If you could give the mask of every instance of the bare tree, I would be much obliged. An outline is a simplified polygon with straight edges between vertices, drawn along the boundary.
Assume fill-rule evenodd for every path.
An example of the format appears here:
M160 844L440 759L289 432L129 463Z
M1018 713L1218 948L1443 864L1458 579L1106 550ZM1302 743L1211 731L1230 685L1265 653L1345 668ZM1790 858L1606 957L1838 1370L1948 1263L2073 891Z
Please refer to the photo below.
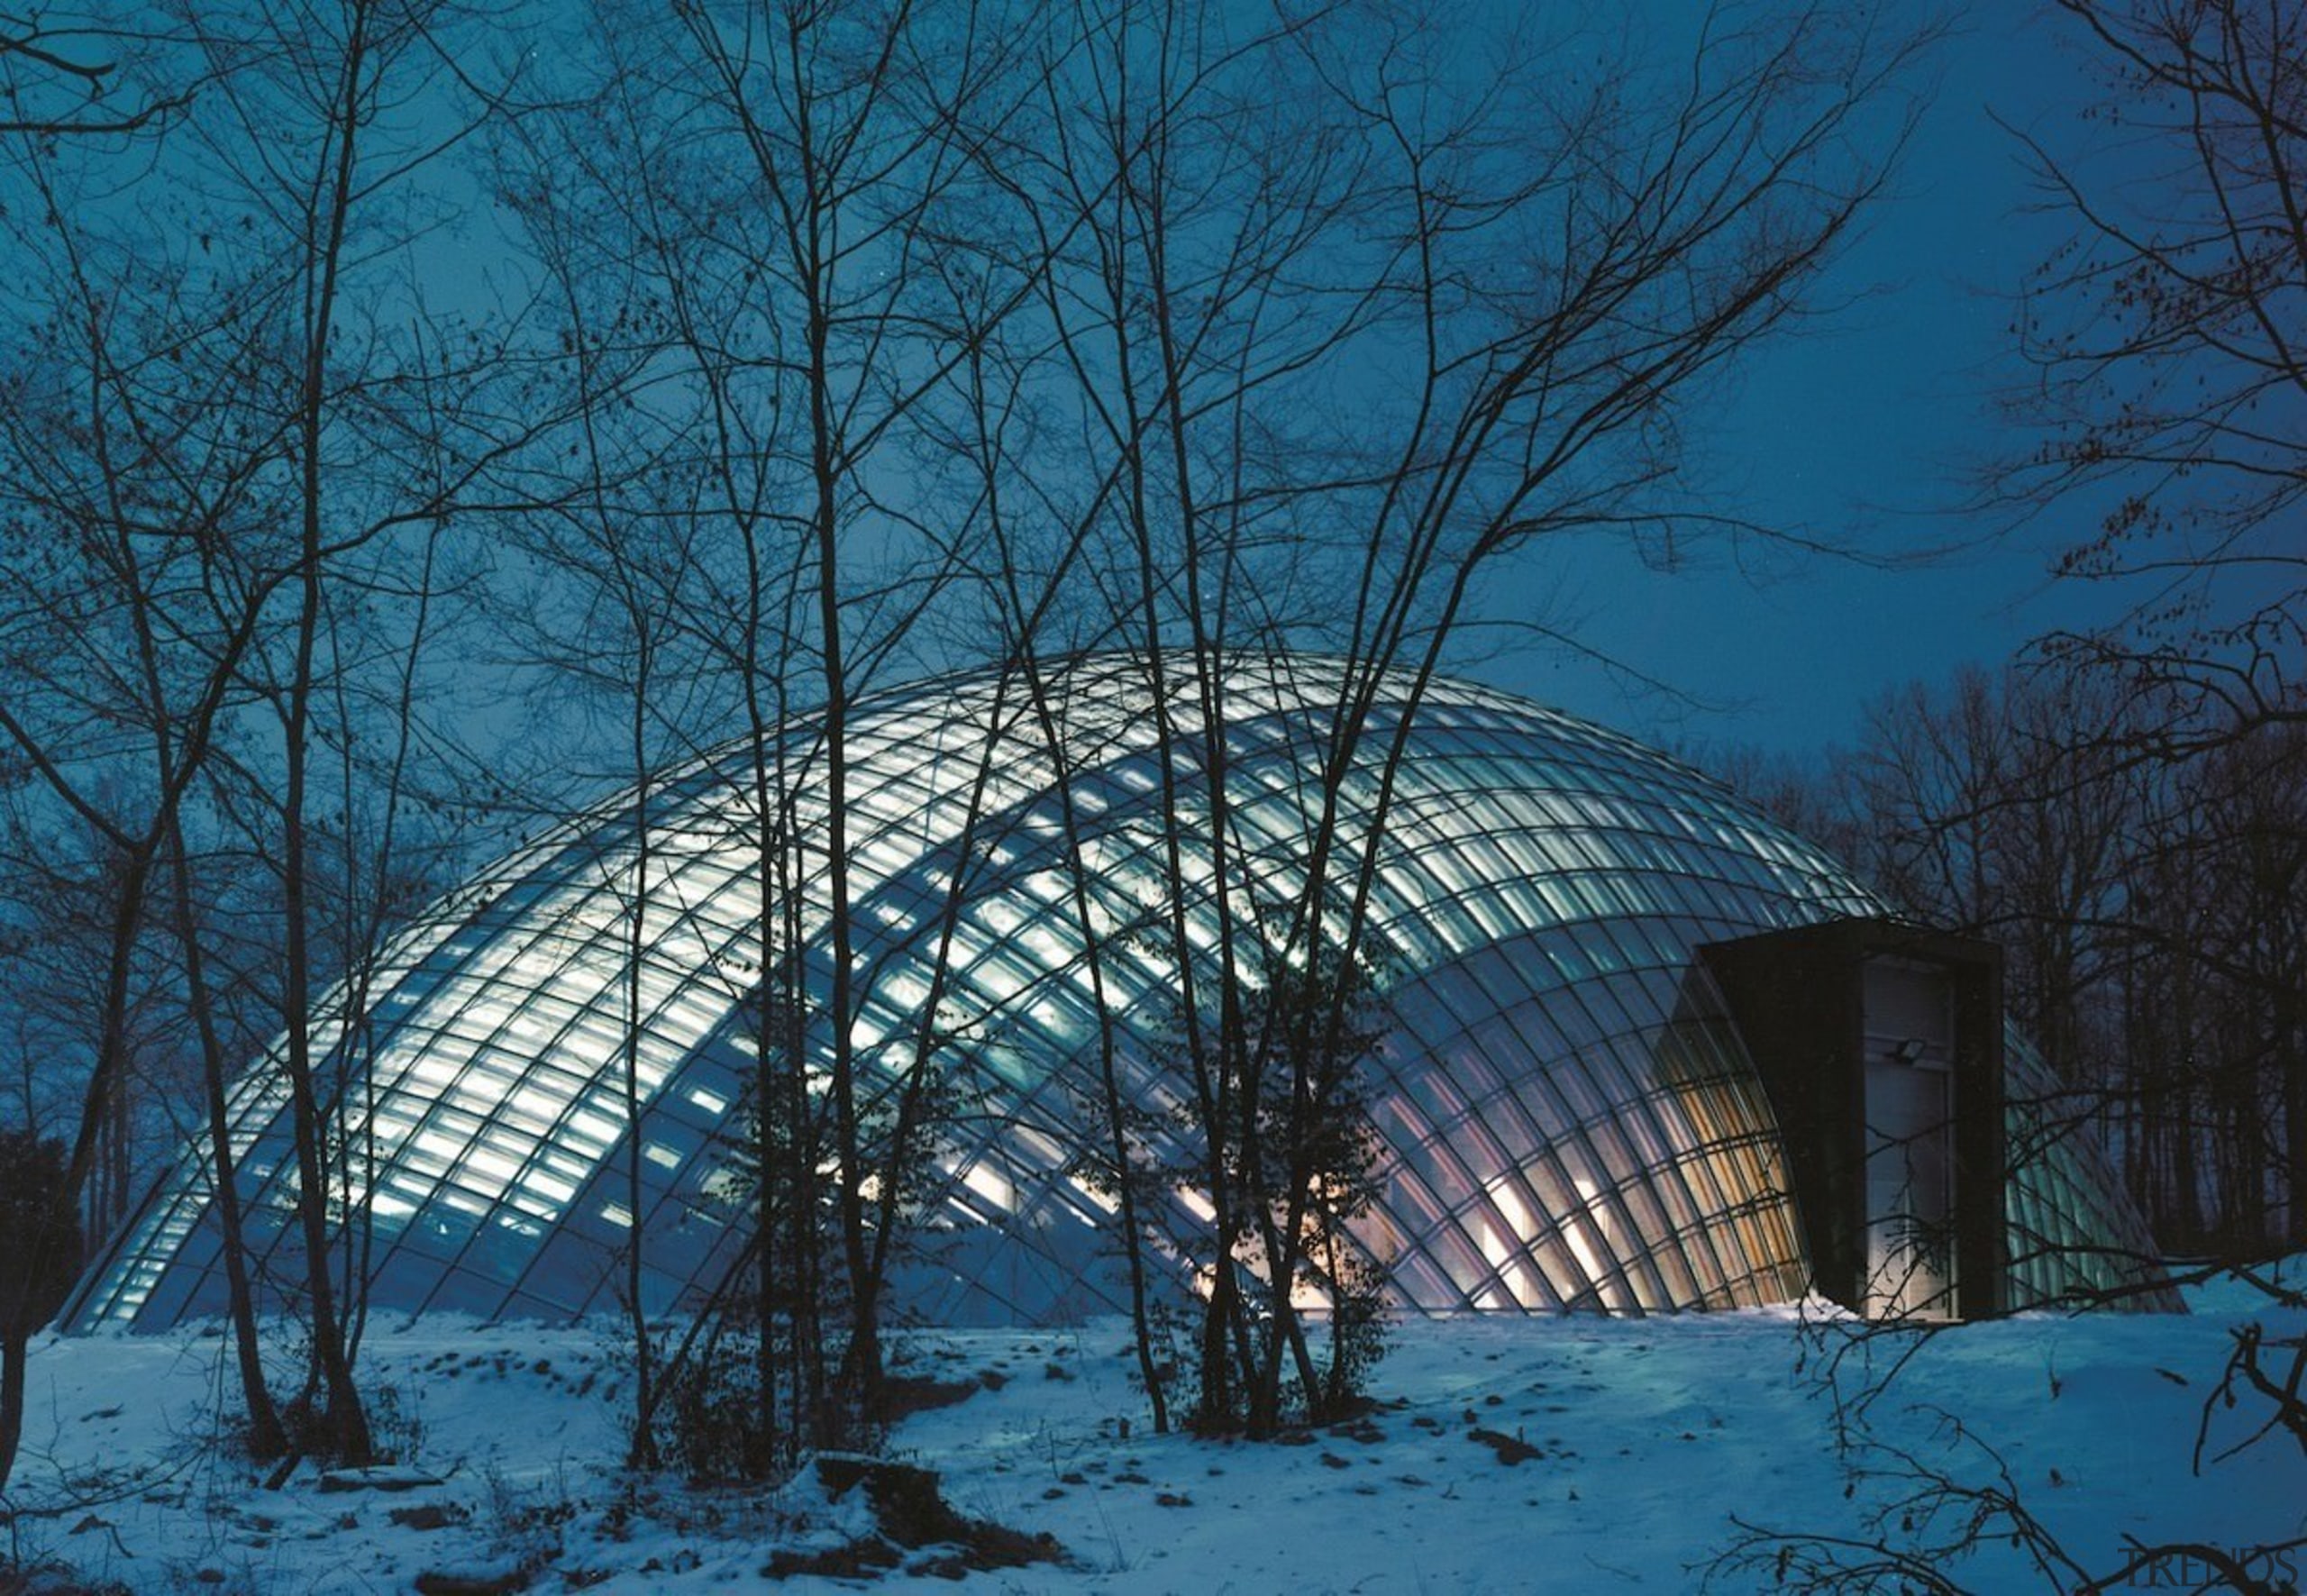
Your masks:
M1532 69L1539 41L1485 27L1494 72L1453 54L1467 35L1382 6L1255 16L1221 6L1080 6L1045 47L1044 123L1003 165L1049 268L1036 306L1050 373L1019 388L1065 418L1042 435L1082 441L1067 475L1037 479L1062 526L1099 529L1089 571L1116 634L1141 656L1162 751L1168 953L1181 991L1180 1064L1194 1100L1200 1193L1217 1212L1191 1250L1210 1282L1198 1363L1205 1422L1271 1430L1290 1380L1308 1405L1323 1399L1292 1297L1308 1254L1297 1227L1314 1202L1310 1166L1263 1144L1318 1135L1320 1063L1354 1027L1345 1011L1354 982L1332 982L1328 1006L1262 1002L1268 955L1358 963L1397 771L1417 707L1370 735L1373 708L1403 670L1420 685L1483 615L1483 576L1542 541L1604 530L1680 537L1703 529L1666 491L1679 406L1737 352L1792 316L1877 183L1904 125L1892 87L1918 41L1821 8L1753 16L1750 29L1710 31L1676 70L1607 59L1588 79ZM1312 868L1283 883L1240 849L1228 752L1234 665L1243 654L1318 638L1345 655L1335 705L1308 731ZM1188 903L1216 917L1214 952L1198 953Z
M617 701L644 839L658 762L699 732L664 685L734 710L758 751L747 780L764 891L754 983L758 1150L794 1178L761 1188L755 1266L766 1282L774 1245L840 1345L833 1379L797 1360L790 1400L821 1445L880 1413L882 1300L958 1023L941 1014L946 944L996 846L988 805L1008 725L1035 726L1064 787L1063 729L1037 666L1071 647L1123 641L1139 661L1158 752L1163 889L1145 920L1180 987L1181 1072L1194 1105L1192 1184L1217 1212L1182 1244L1208 1271L1198 1366L1204 1421L1258 1432L1346 1402L1350 1356L1321 1367L1300 1301L1345 1302L1363 1105L1354 1081L1380 1019L1385 953L1370 924L1394 792L1424 683L1485 611L1484 578L1540 543L1590 533L1678 538L1707 527L1668 491L1678 418L1710 377L1801 309L1904 132L1895 82L1917 41L1823 5L1710 30L1680 63L1599 58L1591 78L1530 70L1539 42L1513 35L1485 72L1471 39L1384 5L1257 15L1219 5L796 4L605 10L610 83L501 178L540 243L560 348L525 397L574 418L551 466L525 457L527 509L565 534L539 562L625 619L646 658ZM358 1072L312 1018L325 954L328 737L348 733L353 606L533 433L443 398L476 387L474 363L352 303L357 282L421 330L419 295L369 270L432 218L401 205L410 175L470 125L433 132L414 107L451 87L439 14L362 3L326 14L274 8L185 18L220 87L205 94L201 243L233 257L273 405L259 474L279 511L258 639L221 679L279 747L278 805L246 811L279 844L287 1061L324 1446L364 1451L329 1216L360 1208L358 1168L332 1147L360 1123L329 1071ZM919 931L936 977L919 1033L862 1057L857 1024L878 973L860 914L853 709L894 661L984 650L985 616L1008 664L986 743L955 770L960 867ZM1280 870L1243 826L1233 740L1262 709L1239 661L1309 640L1339 651L1334 696L1299 725L1311 868ZM1132 1208L1142 1141L1124 1120L1119 1023L1106 1025L1099 1066L1115 1171ZM652 870L645 842L632 898L636 971ZM1102 938L1086 889L1074 902L1094 971ZM646 1107L628 1054L628 1123Z
M565 258L593 257L588 334L632 355L618 388L601 397L660 425L650 515L681 518L695 543L697 587L681 620L684 670L755 751L741 798L763 887L757 954L734 996L752 1011L756 1297L779 1300L785 1370L761 1369L764 1401L780 1391L800 1445L847 1445L880 1409L881 1294L912 1184L898 1172L920 1156L936 1060L925 1035L892 1085L861 1074L853 1032L874 975L855 930L849 707L895 661L921 655L919 625L962 567L963 534L911 471L931 412L947 408L961 360L1022 294L1018 269L993 262L969 226L984 178L969 141L1002 116L1011 44L1000 7L939 3L888 7L776 4L703 5L666 16L605 6L598 19L605 69L564 127L539 127L521 203L532 231ZM821 975L804 966L808 938L825 945ZM803 1063L812 1047L823 1053L821 1088Z
M0 1488L17 1452L24 1412L28 1342L59 1309L78 1267L80 1238L76 1228L59 1230L54 1219L65 1175L62 1145L20 1129L0 1128L0 1224L13 1239L5 1263L0 1265Z
M2075 1263L2064 1300L2074 1309L2138 1306L2140 1294L2223 1278L2257 1295L2271 1311L2295 1311L2300 1294L2271 1260L2294 1250L2300 1143L2300 886L2307 863L2306 771L2293 725L2226 725L2174 761L2157 716L2191 716L2198 707L2184 691L2147 698L2092 661L2035 661L1994 674L1967 670L1943 694L1913 688L1887 697L1797 810L1840 814L1856 863L1910 912L1996 937L2011 951L2012 1018L2046 1037L2064 1080L2047 1100L2013 1099L2013 1150L2079 1126L2104 1133L2166 1256L2209 1255L2210 1263L2154 1274L2092 1287L2102 1239L2027 1238ZM1835 1319L1806 1327L1803 1361L1826 1388L1865 1512L1855 1528L1744 1527L1713 1572L1808 1591L1972 1588L1965 1566L1988 1547L2009 1548L2043 1590L2110 1591L2134 1586L2253 1591L2284 1590L2302 1543L2294 1537L2257 1546L2129 1540L2118 1553L2068 1545L2034 1510L2019 1474L1953 1415L1928 1442L1888 1440L1869 1416L1931 1330ZM2209 1378L2191 1464L2200 1473L2248 1461L2259 1446L2307 1443L2307 1348L2248 1317L2234 1327L2225 1365Z
M1849 863L1902 912L2002 944L2011 1017L2051 1068L2057 1101L2039 1103L2056 1124L2086 1123L2108 1141L2153 1232L2168 1247L2239 1260L2265 1255L2295 1222L2294 1172L2300 1167L2300 931L2295 893L2307 837L2292 727L2279 723L2227 734L2183 762L2141 756L2190 706L2184 693L2147 697L2093 661L2036 660L1992 673L1965 669L1943 691L1910 684L1871 706L1854 747L1835 751L1810 779L1792 778L1760 794L1807 834L1838 838Z
M2061 576L2111 584L2129 596L2127 624L2099 634L2056 636L2052 644L2107 663L2144 692L2174 692L2182 703L2147 751L2178 755L2267 723L2307 716L2301 669L2307 569L2292 525L2302 491L2300 441L2307 398L2298 315L2307 276L2307 18L2268 0L2057 0L2105 90L2079 135L2024 138L2048 208L2073 223L2073 233L2023 285L2018 325L2032 378L2011 403L2042 439L2038 451L2008 469L2002 486L2028 506L2073 507L2097 521L2058 561Z
M102 950L80 1039L87 1061L72 1090L80 1099L55 1222L65 1227L126 1109L136 1007L150 994L150 943L187 808L247 691L240 678L287 572L270 529L278 504L262 470L282 431L253 397L272 351L227 294L210 301L188 295L164 251L133 265L131 243L79 224L76 174L26 150L14 171L38 198L20 236L18 300L31 309L8 353L12 393L0 438L8 462L5 538L9 688L0 698L0 725L26 795L33 834L65 829L102 858ZM261 1436L261 1382L250 1393Z
M1999 941L2008 954L2005 990L2013 1016L2061 1081L2079 1087L2108 1081L2115 1063L2104 1022L2111 983L2129 942L2120 929L2129 913L2124 873L2152 794L2113 743L2076 748L2071 730L2083 725L2111 732L2130 723L2138 707L2108 679L2090 670L2009 668L1994 675L1970 667L1941 692L1914 683L1885 696L1867 710L1859 743L1844 763L1848 802L1861 817L1862 853L1851 861L1898 905L1933 924Z
M2155 805L2125 858L2130 903L2123 925L2133 951L2125 972L2128 1072L2137 1135L2124 1139L2134 1181L2166 1246L2236 1262L2270 1255L2300 1244L2307 1161L2307 1085L2302 1079L2307 964L2302 951L2301 890L2307 869L2307 781L2302 783L2297 728L2274 724L2234 737L2179 766L2159 767Z
M616 1079L625 1126L623 1210L626 1227L617 1293L626 1317L635 1377L634 1419L627 1448L630 1466L654 1470L661 1461L655 1429L662 1387L644 1281L643 1126L650 964L679 905L659 901L658 857L663 826L661 776L694 736L698 693L690 609L711 606L696 577L698 523L677 495L670 505L661 492L671 433L630 402L652 354L648 341L605 332L633 318L638 296L630 261L604 260L576 218L553 206L534 207L527 218L558 308L568 424L547 441L535 510L515 537L536 574L529 590L514 597L509 628L526 642L526 663L547 672L543 690L562 698L576 684L591 716L607 723L613 771L630 789L630 824L611 827L609 844L592 862L623 920Z
M0 11L0 136L28 134L45 139L118 137L150 131L190 104L191 88L158 89L122 72L121 51L151 46L151 37L100 13L81 19L63 20L41 10L27 15ZM127 77L125 102L106 100Z
M829 976L811 1005L825 1045L834 1199L849 1303L843 1374L868 1418L879 1417L882 1363L873 1173L853 1026L863 996L853 916L849 709L880 664L904 645L923 600L903 571L919 554L875 558L871 547L933 527L898 492L884 460L907 436L916 414L946 388L959 354L935 296L924 303L925 260L951 237L949 215L976 171L960 135L1008 71L1007 34L971 5L902 5L891 10L782 5L724 15L704 9L687 14L683 57L698 69L703 108L730 143L758 231L747 260L790 322L779 352L789 397L806 420L791 440L798 493L790 526L805 551L819 762L826 801L823 850ZM951 557L930 529L922 576L934 588Z
M430 541L504 449L504 416L478 406L480 340L449 342L392 264L438 213L404 207L402 183L442 146L408 121L408 96L446 72L431 13L360 5L342 13L206 8L179 19L170 59L214 87L167 155L172 197L146 217L78 201L109 178L97 150L68 169L40 144L19 165L42 195L41 255L60 261L47 333L80 327L93 405L35 412L60 431L48 462L25 472L27 528L69 533L102 586L77 588L32 565L23 578L45 606L21 612L68 621L74 591L102 594L118 664L94 682L132 690L154 750L156 803L132 828L113 822L68 779L109 752L59 736L86 730L60 668L38 678L47 696L8 726L61 803L122 848L121 956L150 923L199 935L187 884L195 856L188 798L196 793L278 865L278 1003L298 1128L296 1191L321 1415L302 1439L324 1454L365 1458L369 1444L350 1366L354 1300L342 1298L331 1232L364 1200L341 1152L345 1115L315 1057L320 989L399 894L357 859L355 770L405 771L409 718L375 766L355 756L352 673L376 666L383 618L413 596L394 565L431 572ZM77 1190L122 1074L118 998L110 999L68 1183ZM395 699L408 709L424 620L413 621ZM185 954L185 985L198 1005L211 990L202 949ZM154 915L163 864L179 871L175 913ZM260 1400L242 1302L235 1302L252 1406ZM377 840L389 853L399 798L386 793ZM212 1073L223 1056L203 1036Z

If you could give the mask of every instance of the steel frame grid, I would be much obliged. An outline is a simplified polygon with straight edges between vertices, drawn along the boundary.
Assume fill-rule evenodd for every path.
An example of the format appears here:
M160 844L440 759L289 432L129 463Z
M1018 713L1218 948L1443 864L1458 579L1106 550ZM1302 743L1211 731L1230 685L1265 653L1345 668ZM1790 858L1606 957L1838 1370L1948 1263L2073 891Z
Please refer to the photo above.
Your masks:
M1835 863L1710 780L1620 735L1484 689L1437 680L1419 703L1370 917L1398 967L1375 1094L1394 1145L1387 1186L1359 1235L1408 1309L1659 1311L1786 1300L1807 1278L1775 1127L1749 1061L1691 950L1722 935L1881 910ZM378 1149L352 1203L371 1228L380 1305L572 1315L608 1307L613 1258L637 1227L666 1308L697 1298L728 1264L735 1228L713 1198L716 1151L737 1134L743 999L761 962L761 893L746 863L759 839L744 811L755 751L733 743L651 785L653 877L643 914L643 1124L626 1126L618 1091L635 832L631 798L614 798L492 868L385 950L364 1026L324 1011L332 1068L361 1085L347 1129ZM1071 897L1045 878L1066 868L1054 796L1062 779L1085 834L1106 969L1134 1090L1151 1099L1163 1089L1153 1024L1176 978L1158 953L1126 945L1126 926L1163 919L1154 717L1142 666L1118 655L1067 661L1044 679L1064 737L1056 761L1028 721L1018 681L998 671L916 685L852 708L863 1056L913 1047L934 1023L958 1079L983 1105L940 1153L947 1185L898 1295L925 1318L1038 1321L1120 1303L1105 1237L1071 1171L1090 1149L1079 1113L1094 1028ZM1337 661L1254 655L1227 661L1232 839L1263 879L1228 889L1275 898L1299 889L1314 800L1307 759L1340 699ZM222 1307L205 1172L196 1153L169 1177L69 1310L75 1325L171 1323ZM2136 1236L2103 1166L2080 1144L2053 1146L2011 1197L2013 1231L2061 1240ZM263 1060L236 1089L234 1130L251 1216L284 1218L293 1195L278 1077ZM964 891L944 984L960 1027L921 1015L936 925L957 880ZM980 780L990 793L976 861L956 860L958 798ZM293 1292L290 1227L260 1225L259 1261L278 1291ZM616 1220L628 1136L643 1137L643 1211ZM816 725L798 723L767 760L804 771L821 762ZM1171 662L1172 731L1195 736L1200 710L1182 661ZM1374 784L1363 773L1342 782L1354 846ZM2019 1272L2027 1295L2047 1298L2061 1285L2047 1253ZM808 861L802 922L822 931L824 863ZM822 792L789 794L791 820L806 834L825 811ZM1155 1229L1190 1233L1194 1205L1182 1190ZM1215 903L1204 880L1187 907L1206 943ZM1372 734L1404 712L1408 684L1392 680ZM1174 1135L1157 1155L1190 1168L1191 1146Z

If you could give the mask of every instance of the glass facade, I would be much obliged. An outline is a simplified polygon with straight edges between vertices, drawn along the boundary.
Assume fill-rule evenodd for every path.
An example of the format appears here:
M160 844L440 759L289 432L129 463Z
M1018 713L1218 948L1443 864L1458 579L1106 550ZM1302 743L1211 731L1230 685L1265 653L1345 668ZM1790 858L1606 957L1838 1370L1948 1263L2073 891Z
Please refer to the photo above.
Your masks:
M1214 946L1221 915L1251 916L1301 892L1327 801L1337 858L1375 844L1368 921L1384 950L1382 1041L1372 1086L1383 1146L1381 1197L1354 1233L1404 1309L1652 1311L1771 1303L1799 1297L1808 1278L1779 1136L1756 1073L1694 948L1755 932L1883 911L1837 865L1708 778L1612 733L1495 691L1436 680L1411 710L1405 679L1345 710L1343 667L1318 657L1241 657L1208 682L1170 660L1161 715L1144 661L1092 655L1047 668L927 681L853 706L848 741L855 1057L868 1084L886 1087L932 1049L953 1113L894 1306L926 1322L1046 1322L1121 1307L1109 1198L1092 1178L1102 1063L1109 1045L1154 1159L1190 1166L1171 1056L1180 979L1166 962L1174 874L1189 943ZM557 1318L614 1307L636 1235L652 1308L694 1304L738 1255L733 1156L756 1054L766 926L800 949L815 990L829 965L822 732L808 723L766 748L732 744L579 818L491 868L383 952L360 1010L337 994L321 1031L341 1157L328 1207L378 1307ZM158 1327L222 1311L224 1290L207 1167L193 1149L82 1287L71 1322ZM2078 1279L2065 1240L2145 1248L2094 1148L2029 1126L2008 1199L2018 1300L2040 1300ZM252 1256L279 1291L300 1272L286 1088L268 1059L238 1083L231 1110ZM785 893L764 893L759 771L775 776L770 811L799 844ZM1223 862L1191 845L1172 872L1165 839L1206 837L1213 769L1228 797ZM1320 779L1341 714L1355 719L1369 756ZM1181 1181L1150 1225L1184 1234L1207 1203ZM1378 760L1400 732L1402 756L1388 786ZM830 1050L819 1020L805 1022L806 1052ZM1222 699L1224 738L1200 732Z

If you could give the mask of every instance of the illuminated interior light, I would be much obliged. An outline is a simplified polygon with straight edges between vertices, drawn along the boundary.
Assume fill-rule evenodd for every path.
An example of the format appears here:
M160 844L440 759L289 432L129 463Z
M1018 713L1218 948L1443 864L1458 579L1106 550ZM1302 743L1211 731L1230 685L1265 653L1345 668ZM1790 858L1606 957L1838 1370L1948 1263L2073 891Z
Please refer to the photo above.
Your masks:
M469 1154L463 1171L470 1177L476 1173L483 1178L473 1182L477 1185L500 1191L519 1171L520 1166L515 1160L485 1149L475 1148Z
M962 1176L963 1183L992 1208L1005 1213L1015 1212L1017 1208L1017 1189L1010 1180L983 1163L971 1164Z
M1081 1196L1087 1203L1104 1215L1114 1216L1120 1212L1120 1204L1117 1199L1096 1189L1078 1176L1071 1176L1067 1179L1067 1186Z
M1178 1201L1204 1224L1213 1223L1217 1216L1216 1208L1209 1199L1199 1190L1190 1186L1178 1185L1172 1190Z
M1525 1307L1536 1306L1538 1300L1531 1290L1527 1260L1535 1232L1528 1208L1514 1189L1515 1177L1503 1173L1488 1181L1484 1188L1491 1211L1481 1216L1478 1224L1482 1254L1511 1304Z
M534 1195L539 1200L554 1205L564 1205L576 1194L577 1185L533 1165L524 1172L520 1181L521 1189Z
M1482 689L1434 681L1416 709L1367 907L1400 1001L1376 1075L1387 1182L1361 1234L1413 1307L1655 1305L1768 1301L1801 1290L1806 1272L1774 1125L1737 1035L1683 979L1697 943L1876 907L1834 862L1704 780L1616 734ZM969 1107L942 1130L943 1172L924 1209L969 1204L1003 1222L923 1311L1055 1311L1020 1281L1051 1280L1067 1305L1127 1306L1085 1237L1120 1208L1081 1175L1112 1154L1097 1106L1109 1037L1142 1169L1190 1170L1174 923L1157 741L1167 719L1185 740L1174 822L1188 840L1182 928L1202 991L1217 964L1219 894L1240 926L1301 894L1318 786L1305 766L1340 698L1334 663L1229 658L1225 671L1235 849L1223 883L1196 832L1213 807L1196 783L1194 672L1176 671L1161 716L1135 662L1090 657L1053 674L1101 980L1090 981L1049 753L1016 690L988 673L861 700L851 752L855 968L871 982L853 1036L868 1108L926 1035ZM775 917L816 980L829 955L825 762L819 727L804 720L774 749L734 744L671 772L653 788L650 900L636 910L631 796L618 796L511 855L378 955L376 1024L347 1029L326 1004L313 1034L348 1080L351 1146L372 1156L379 1289L436 1297L465 1239L482 1225L507 1306L572 1314L614 1308L606 1245L576 1199L621 1177L631 1135L653 1170L684 1169L734 1227L750 1185L734 1165L752 1051L729 1022L761 981L762 863L749 793L757 765L791 771L795 899ZM79 1324L223 1311L205 1177L187 1154L74 1312ZM267 1276L293 1277L288 1099L276 1053L230 1088L233 1135ZM2009 1210L2046 1233L2118 1225L2122 1199L2069 1161L2013 1194ZM926 1014L956 844L980 791L989 802L936 1009ZM1359 863L1379 788L1371 764L1340 779L1336 869ZM1409 697L1400 681L1384 686L1363 725L1371 747L1388 743ZM814 1013L797 1066L813 1094L829 1084L825 1019ZM1208 1200L1186 1188L1167 1218L1208 1225ZM1165 1290L1197 1282L1155 1244ZM643 946L638 1010L626 978L637 921ZM1553 1159L1579 1159L1589 1179L1544 1176ZM683 1206L669 1202L640 1224L672 1226ZM178 1257L195 1279L154 1290ZM479 1270L457 1276L452 1294L470 1301ZM670 1237L661 1257L698 1255L694 1244ZM664 1304L700 1282L666 1280ZM625 1109L629 1062L640 1124Z

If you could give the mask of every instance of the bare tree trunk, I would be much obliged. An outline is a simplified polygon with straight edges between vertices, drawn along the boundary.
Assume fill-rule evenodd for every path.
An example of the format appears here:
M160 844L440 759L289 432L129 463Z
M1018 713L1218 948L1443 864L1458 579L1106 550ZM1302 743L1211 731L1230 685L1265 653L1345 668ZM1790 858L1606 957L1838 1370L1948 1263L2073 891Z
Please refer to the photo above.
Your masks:
M628 1231L624 1249L625 1294L633 1342L635 1374L635 1418L627 1456L628 1467L653 1471L661 1463L653 1426L657 1396L652 1342L643 1295L643 1241L645 1215L643 1184L643 1122L640 1081L644 966L649 954L647 934L652 845L650 798L652 778L648 722L654 647L644 623L640 631L638 661L631 706L630 752L639 780L634 794L634 838L629 902L629 934L625 976L625 1020L621 1053L625 1151L625 1174Z
M32 1331L11 1326L0 1328L0 1491L5 1489L20 1448L25 1409L25 1386L29 1344Z
M1090 987L1090 997L1098 1025L1097 1068L1103 1126L1113 1176L1136 1360L1157 1434L1167 1434L1171 1424L1168 1399L1151 1320L1145 1254L1144 1220L1138 1208L1142 1175L1133 1146L1128 1116L1135 1105L1127 1099L1121 1079L1115 1007L1108 990L1104 942L1089 894L1090 867L1071 781L1071 765L1042 666L1028 649L1022 666L1036 727L1052 764L1065 850L1069 895Z
M318 630L322 620L327 485L323 461L328 411L329 351L335 326L340 266L351 213L362 101L368 94L368 0L358 0L334 90L333 148L328 168L315 176L319 201L300 285L305 293L297 435L300 531L294 655L283 716L282 879L285 902L284 1000L287 1026L283 1063L288 1078L315 1377L325 1402L312 1437L328 1456L355 1465L367 1464L374 1453L365 1410L353 1379L333 1283L327 1208L330 1168L322 1143L324 1123L313 1046L314 1013L311 883L306 809Z
M187 1006L194 1015L200 1044L209 1157L214 1178L214 1202L227 1285L227 1307L249 1426L248 1446L251 1456L263 1461L281 1456L290 1446L263 1372L253 1290L250 1278L226 1089L227 1059L216 1026L206 974L202 931L193 909L189 861L178 824L170 825L170 866L175 880L176 926L184 963Z

